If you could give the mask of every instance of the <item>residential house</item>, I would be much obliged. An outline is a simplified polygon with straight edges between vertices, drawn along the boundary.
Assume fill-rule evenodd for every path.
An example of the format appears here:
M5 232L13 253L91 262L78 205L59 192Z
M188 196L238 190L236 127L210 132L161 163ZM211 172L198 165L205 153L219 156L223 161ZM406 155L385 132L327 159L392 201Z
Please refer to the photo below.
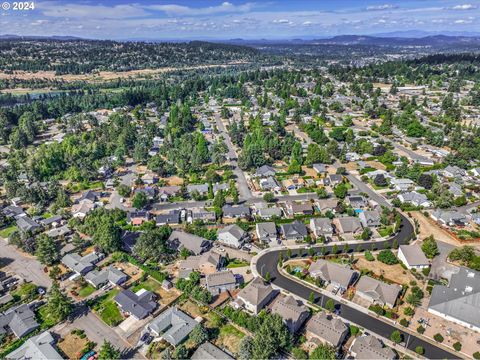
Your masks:
M53 228L60 226L63 222L63 219L61 215L56 215L46 218L40 218L38 221L39 224L46 228L54 227Z
M171 234L168 240L169 246L174 250L179 251L183 248L185 248L192 253L198 255L208 250L211 246L211 242L199 236L181 231L174 230Z
M147 290L143 289L140 290L135 293L128 289L119 293L115 296L114 300L124 313L128 314L138 320L141 320L150 315L157 307L156 296L155 294Z
M330 174L330 175L324 178L323 181L325 186L330 186L334 187L338 185L343 182L343 176L340 174Z
M461 186L459 184L452 182L451 182L447 184L448 188L447 191L455 198L456 198L464 196L464 193Z
M35 233L41 230L41 226L36 222L29 217L25 215L26 216L21 216L16 218L16 224L19 230L24 233Z
M291 240L300 241L304 239L308 234L308 232L306 227L302 222L298 221L293 221L295 222L282 224L280 226L280 232L285 240Z
M228 291L235 289L237 285L235 275L230 271L215 272L217 273L208 274L206 277L206 287L209 292L213 295L217 295L223 292Z
M432 219L438 222L443 225L448 226L465 226L468 222L468 221L465 215L457 211L453 210L436 210L431 213Z
M187 222L191 223L197 220L209 223L210 222L215 222L216 220L216 213L213 211L209 211L199 208L195 208L190 211L188 216L187 217Z
M249 239L249 234L237 225L233 224L229 225L218 231L218 241L224 245L231 247L237 248L241 248Z
M271 285L263 281L262 277L257 277L253 280L238 293L236 299L232 305L236 308L244 308L248 311L254 314L258 314L265 306L277 296L278 291L273 289Z
M355 359L369 360L373 359L384 360L392 360L397 358L397 354L390 348L384 346L382 342L378 339L371 335L365 335L356 338L350 348L350 352Z
M310 315L308 308L304 303L300 301L295 299L291 294L287 296L283 296L276 300L272 307L272 313L280 315L283 319L286 326L291 333L295 333L299 330Z
M223 266L224 260L221 255L214 251L210 250L200 255L196 255L190 256L185 260L180 261L179 266L179 270L187 270L198 271L205 275L211 274L216 272Z
M268 165L263 165L257 169L253 176L262 178L263 177L271 177L275 176L276 172L276 170L272 167Z
M146 199L150 200L150 201L155 199L156 193L156 189L153 187L146 187L142 188L138 188L134 190L134 193L137 194L142 193L144 194Z
M52 238L57 238L64 237L71 234L72 232L68 225L66 224L62 226L57 228L53 228L46 232L46 235Z
M40 325L37 323L34 311L31 308L31 304L23 304L16 307L11 308L0 314L0 336L6 336L11 332L18 338L25 336L37 329Z
M233 360L234 358L226 353L216 346L211 343L207 341L198 347L197 349L189 359L196 360Z
M121 239L122 245L122 249L128 253L132 253L134 245L135 245L138 239L141 234L140 232L132 231L125 231L122 235Z
M150 220L150 214L148 211L140 210L134 210L127 213L127 223L136 226L142 225L145 221L146 222Z
M46 331L38 335L30 338L18 348L6 355L6 360L27 360L31 359L38 360L61 360L63 359L54 346L55 340L50 332Z
M156 336L161 338L173 346L177 346L186 339L193 330L198 324L194 319L176 307L170 307L158 316L151 322L147 325L147 329Z
M342 293L346 291L350 285L356 280L358 276L358 272L351 269L345 266L332 262L323 259L319 259L311 264L309 268L310 276L316 279L321 279L322 282L326 284L331 284L338 290Z
M419 269L428 268L430 265L429 260L428 260L418 244L412 244L410 245L400 245L398 252L398 259L409 269Z
M249 218L250 216L250 209L248 206L236 205L238 206L227 205L222 206L223 218L232 219Z
M187 185L187 192L191 195L193 194L191 193L197 192L201 195L207 195L208 193L209 186L206 182L205 184L193 184Z
M381 215L379 211L377 210L364 210L366 211L362 211L359 215L359 219L364 227L377 227L381 226Z
M174 196L179 193L181 187L177 186L164 186L158 188L158 197L161 202L167 202L169 198L173 197Z
M314 212L311 204L309 203L303 203L289 202L287 203L286 204L286 209L289 215L291 216L312 215L313 215Z
M397 197L401 203L409 203L416 207L422 206L421 207L427 208L431 206L431 202L427 199L426 195L419 193L415 191L410 191L412 192L408 192L400 193Z
M464 267L459 267L457 273L452 274L448 286L440 285L435 285L432 291L428 307L428 312L436 315L475 331L480 332L480 272Z
M466 176L467 174L465 170L460 168L456 166L452 166L448 165L447 167L443 169L442 173L445 177L450 178L462 178Z
M348 196L346 200L347 204L348 204L354 209L361 209L365 207L366 207L367 204L365 200L362 196Z
M98 288L109 283L113 285L120 285L127 281L128 276L119 269L112 266L110 266L100 271L96 270L96 269L91 271L84 276L86 281L93 285L96 288Z
M282 211L279 207L273 206L275 207L263 208L259 209L258 212L258 216L263 219L268 220L273 218L274 217L280 218L282 215Z
M314 218L310 219L310 229L316 238L331 236L332 236L333 232L333 227L330 219L328 218Z
M104 255L100 253L93 252L82 257L77 253L70 253L65 255L61 260L61 261L65 266L78 274L83 276L94 269L96 263L103 259Z
M259 184L261 189L264 191L277 191L277 192L281 190L281 188L280 186L274 177L266 177L268 178L263 178L259 180Z
M256 226L256 232L257 238L261 241L266 243L270 243L271 242L276 243L278 238L277 230L276 226L274 222L267 222L263 223L257 223Z
M351 234L353 235L358 234L362 232L362 225L360 221L357 217L347 216L348 217L335 218L333 221L333 225L334 223L336 229L336 233L341 235L344 234Z
M345 340L348 334L348 326L344 322L339 319L326 314L325 312L319 312L312 317L308 322L306 326L306 339L315 343L318 339L320 343L329 345L338 348Z
M399 179L395 178L390 180L390 186L394 189L398 191L408 191L414 188L415 188L415 184L412 180L408 179Z
M24 216L25 214L24 210L20 207L12 205L10 205L2 209L2 213L8 218L14 218Z
M324 174L328 173L327 168L325 164L321 164L317 163L312 165L313 168L316 172L318 174Z
M334 198L328 198L326 199L320 199L315 202L315 204L319 210L323 213L329 211L335 214L336 208L338 205L338 200Z
M142 182L145 184L150 185L154 184L158 181L158 177L155 174L151 173L145 173L141 178Z
M370 277L368 276L362 276L356 285L356 294L361 297L369 301L374 304L378 304L384 306L386 305L392 308L395 306L395 303L402 289L401 286L394 284L388 284Z
M173 210L166 214L161 214L157 215L155 219L156 223L157 226L161 226L169 224L179 224L181 221L181 211L179 210Z

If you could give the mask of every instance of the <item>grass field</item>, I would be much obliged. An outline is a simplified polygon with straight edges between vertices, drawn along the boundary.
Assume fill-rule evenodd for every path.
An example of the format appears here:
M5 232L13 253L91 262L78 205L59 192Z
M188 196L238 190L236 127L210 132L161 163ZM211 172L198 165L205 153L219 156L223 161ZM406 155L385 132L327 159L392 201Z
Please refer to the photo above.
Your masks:
M105 323L110 326L115 326L119 324L119 323L123 321L123 317L121 313L113 299L117 295L119 291L117 289L113 289L103 297L94 305L94 309L96 312Z
M148 279L136 285L131 288L132 291L135 292L139 291L140 289L144 289L149 291L155 293L159 294L159 291L161 287L161 284L154 279L149 277Z
M83 288L78 291L78 295L83 298L84 298L92 294L96 289L91 284L87 284L87 285L83 287Z
M13 232L17 230L17 226L13 225L11 226L10 226L1 230L0 231L0 237L4 238L8 238Z

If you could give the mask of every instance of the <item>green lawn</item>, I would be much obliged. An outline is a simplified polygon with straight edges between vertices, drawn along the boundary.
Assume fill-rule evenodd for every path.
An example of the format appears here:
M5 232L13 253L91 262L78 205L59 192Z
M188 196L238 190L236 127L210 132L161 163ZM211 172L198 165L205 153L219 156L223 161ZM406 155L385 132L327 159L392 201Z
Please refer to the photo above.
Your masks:
M110 326L115 326L119 324L119 323L123 321L123 317L121 313L113 299L120 290L114 289L99 299L98 300L93 307L95 311L106 324Z
M83 298L87 297L88 296L93 293L96 289L91 284L87 284L87 285L83 287L83 288L78 291L78 295Z
M243 261L236 259L232 260L227 266L227 268L235 268L249 266L249 262Z
M37 319L42 329L47 329L55 325L57 322L50 318L49 314L47 312L47 307L45 306L41 306L37 312Z
M151 292L158 292L161 287L160 283L154 279L149 277L148 279L136 285L130 289L134 292L140 291L138 290L143 289L150 291Z
M0 237L7 238L15 231L17 230L17 226L15 225L11 225L13 226L10 226L1 230L0 231Z
M378 232L380 235L380 236L384 237L392 234L393 230L392 227L385 227L387 228L382 228L378 230Z

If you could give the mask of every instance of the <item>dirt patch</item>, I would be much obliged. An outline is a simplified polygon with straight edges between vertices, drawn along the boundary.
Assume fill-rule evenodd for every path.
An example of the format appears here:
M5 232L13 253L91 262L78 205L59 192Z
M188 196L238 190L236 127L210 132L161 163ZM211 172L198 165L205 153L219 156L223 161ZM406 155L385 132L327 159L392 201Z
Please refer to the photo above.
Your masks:
M412 217L418 221L419 225L419 232L418 237L422 240L431 235L433 235L436 240L440 241L457 246L462 245L459 241L445 229L444 229L433 220L424 216L422 212L418 211L413 211L409 213L413 216Z
M374 261L367 261L363 255L354 257L359 260L352 266L358 270L368 270L372 273L379 277L383 276L384 279L396 283L400 285L404 284L408 284L412 281L418 281L409 271L402 268L400 264L388 265L376 260Z
M88 342L89 341L87 337L81 338L80 336L72 334L67 334L63 339L60 343L59 341L58 346L63 353L70 359L79 359L83 355L82 352Z
M166 183L170 186L179 186L183 184L183 179L177 176L170 176L172 177L164 178L164 179Z
M115 72L103 71L93 74L78 74L56 75L54 71L40 71L36 72L18 71L11 73L0 72L0 79L16 79L29 80L34 79L57 80L62 80L68 82L79 81L100 82L122 78L134 78L138 79L155 77L165 73L181 70L190 70L212 68L224 68L240 64L240 62L233 62L231 63L218 65L214 64L197 66L177 67L167 67L159 69L148 69L134 70L122 72Z
M157 292L160 296L160 302L162 306L162 307L166 307L170 305L172 303L181 295L180 291L175 288L173 288L169 290L168 291L162 288L158 288Z
M302 170L304 171L306 177L307 176L311 177L315 177L317 176L317 172L312 168L309 168L305 166L302 166Z
M215 341L215 345L221 348L225 348L230 352L234 354L238 353L240 343L243 338L246 335L236 327L231 324L228 324L221 327L220 329L218 338Z

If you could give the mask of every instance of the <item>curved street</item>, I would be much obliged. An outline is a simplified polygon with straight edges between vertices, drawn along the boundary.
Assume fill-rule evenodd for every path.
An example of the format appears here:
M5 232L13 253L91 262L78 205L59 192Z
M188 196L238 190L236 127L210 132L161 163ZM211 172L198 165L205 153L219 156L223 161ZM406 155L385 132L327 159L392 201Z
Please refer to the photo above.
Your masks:
M424 356L431 359L461 359L458 355L447 351L419 337L408 332L403 331L400 326L398 328L382 320L370 315L344 303L332 298L339 309L341 317L365 328L365 329L384 337L388 339L393 331L398 330L402 333L406 347L413 352L417 346L422 346L425 350ZM315 304L322 306L327 300L331 298L309 287L291 279L279 272L277 267L279 256L282 252L285 253L285 248L279 248L265 251L257 256L253 265L257 273L263 277L269 272L271 281L275 286L291 293L308 301L311 293L313 292L315 296ZM393 241L397 240L400 245L407 243L411 238L414 232L413 226L405 216L401 214L402 218L400 229L396 235L389 239L381 241L366 241L362 243L353 245L355 249L348 250L351 252L359 249L366 250L370 250L373 245L377 249L383 249L385 243L392 245ZM299 249L292 248L292 257L299 256ZM323 247L327 253L331 251L332 245L324 245ZM307 256L306 251L302 251L303 256ZM320 247L313 247L318 251ZM342 247L338 246L340 252Z

